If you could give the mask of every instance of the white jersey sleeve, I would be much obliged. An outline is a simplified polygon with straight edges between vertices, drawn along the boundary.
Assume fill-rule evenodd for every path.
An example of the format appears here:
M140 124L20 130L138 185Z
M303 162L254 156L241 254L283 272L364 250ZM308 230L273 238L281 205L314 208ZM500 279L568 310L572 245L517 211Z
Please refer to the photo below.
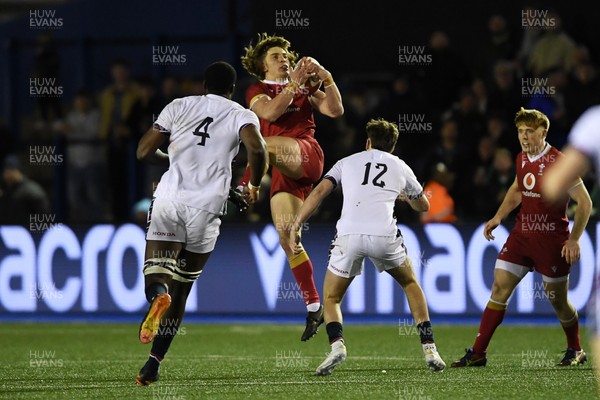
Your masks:
M403 174L405 178L405 186L403 190L407 197L412 200L417 199L423 196L423 188L417 179L413 171L404 161L400 160L403 168Z
M335 188L336 187L341 186L342 178L342 164L343 160L339 160L324 176L324 179L327 179L333 183Z
M588 156L594 165L597 175L600 176L600 106L595 106L584 112L574 125L569 136L569 144L576 149Z
M173 126L173 122L178 114L181 107L182 99L175 99L164 108L159 115L155 122L155 126L162 132L170 135Z

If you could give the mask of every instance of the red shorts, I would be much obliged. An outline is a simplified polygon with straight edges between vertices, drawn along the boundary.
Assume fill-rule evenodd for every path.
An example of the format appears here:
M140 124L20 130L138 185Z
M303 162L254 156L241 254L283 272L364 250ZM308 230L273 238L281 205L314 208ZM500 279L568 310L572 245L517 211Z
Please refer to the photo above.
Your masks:
M301 152L303 173L301 177L297 179L291 178L281 173L277 168L273 168L271 173L272 177L270 193L271 198L276 194L280 192L290 193L304 201L312 189L314 184L321 178L323 172L324 162L324 157L322 149L314 137L305 137L303 138L293 138L298 142Z
M518 233L511 233L499 254L498 259L522 266L536 271L545 276L552 278L556 278L563 277L569 274L571 266L561 254L562 248L568 237L568 232L563 235L525 235Z

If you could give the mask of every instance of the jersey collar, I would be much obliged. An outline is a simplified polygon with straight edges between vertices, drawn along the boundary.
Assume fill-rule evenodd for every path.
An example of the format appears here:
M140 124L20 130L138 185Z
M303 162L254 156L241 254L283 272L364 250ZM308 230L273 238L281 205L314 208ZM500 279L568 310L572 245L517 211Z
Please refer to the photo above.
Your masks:
M263 80L260 82L267 84L283 85L288 83L290 81L287 79L283 80L285 81L281 81Z
M546 145L541 153L533 157L534 158L530 157L527 153L528 160L532 163L536 161L542 157L548 152L550 151L551 146L546 141Z

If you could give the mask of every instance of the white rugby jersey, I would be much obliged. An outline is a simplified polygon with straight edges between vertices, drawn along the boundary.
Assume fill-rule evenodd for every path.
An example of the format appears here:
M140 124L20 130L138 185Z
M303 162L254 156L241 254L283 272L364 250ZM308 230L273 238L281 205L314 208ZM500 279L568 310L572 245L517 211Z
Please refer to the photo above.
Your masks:
M169 169L162 176L154 194L155 198L166 198L215 214L223 214L232 175L231 164L239 149L239 132L246 124L252 124L259 128L259 121L256 115L235 102L218 95L210 94L201 96L190 96L174 100L163 109L155 123L161 131L169 136L168 154L170 163Z
M401 192L414 199L423 195L423 188L417 180L411 168L403 161L393 154L375 149L371 149L347 157L338 161L324 177L337 185L341 185L343 194L343 206L340 218L337 223L337 235L358 234L364 234L380 236L391 236L397 233L396 220L393 215L394 203Z
M600 106L596 106L589 109L581 115L574 125L569 136L569 144L589 157L594 165L598 179L600 180Z

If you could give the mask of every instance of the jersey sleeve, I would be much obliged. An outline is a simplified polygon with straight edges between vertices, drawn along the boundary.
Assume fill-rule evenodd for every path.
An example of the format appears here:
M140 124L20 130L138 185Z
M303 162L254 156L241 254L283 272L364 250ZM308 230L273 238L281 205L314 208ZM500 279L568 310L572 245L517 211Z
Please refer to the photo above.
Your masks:
M236 124L235 128L239 136L241 129L248 125L255 125L257 129L260 129L260 123L258 118L255 113L249 110L245 109L240 111L236 120Z
M252 84L254 85L249 86L246 92L246 101L249 109L252 109L254 102L264 96L268 96L268 95L264 90L264 89L261 85L257 84Z
M412 200L418 199L423 196L423 188L417 179L412 169L405 163L401 161L401 163L406 181L406 184L403 190L408 198Z
M598 106L585 112L577 121L573 127L569 136L569 144L576 149L594 160L600 159L600 106Z
M164 134L169 135L171 134L173 128L174 122L179 112L181 100L177 99L166 105L159 115L154 124L154 127Z
M340 160L324 175L323 179L326 179L333 183L334 187L341 186L342 180L342 161Z

